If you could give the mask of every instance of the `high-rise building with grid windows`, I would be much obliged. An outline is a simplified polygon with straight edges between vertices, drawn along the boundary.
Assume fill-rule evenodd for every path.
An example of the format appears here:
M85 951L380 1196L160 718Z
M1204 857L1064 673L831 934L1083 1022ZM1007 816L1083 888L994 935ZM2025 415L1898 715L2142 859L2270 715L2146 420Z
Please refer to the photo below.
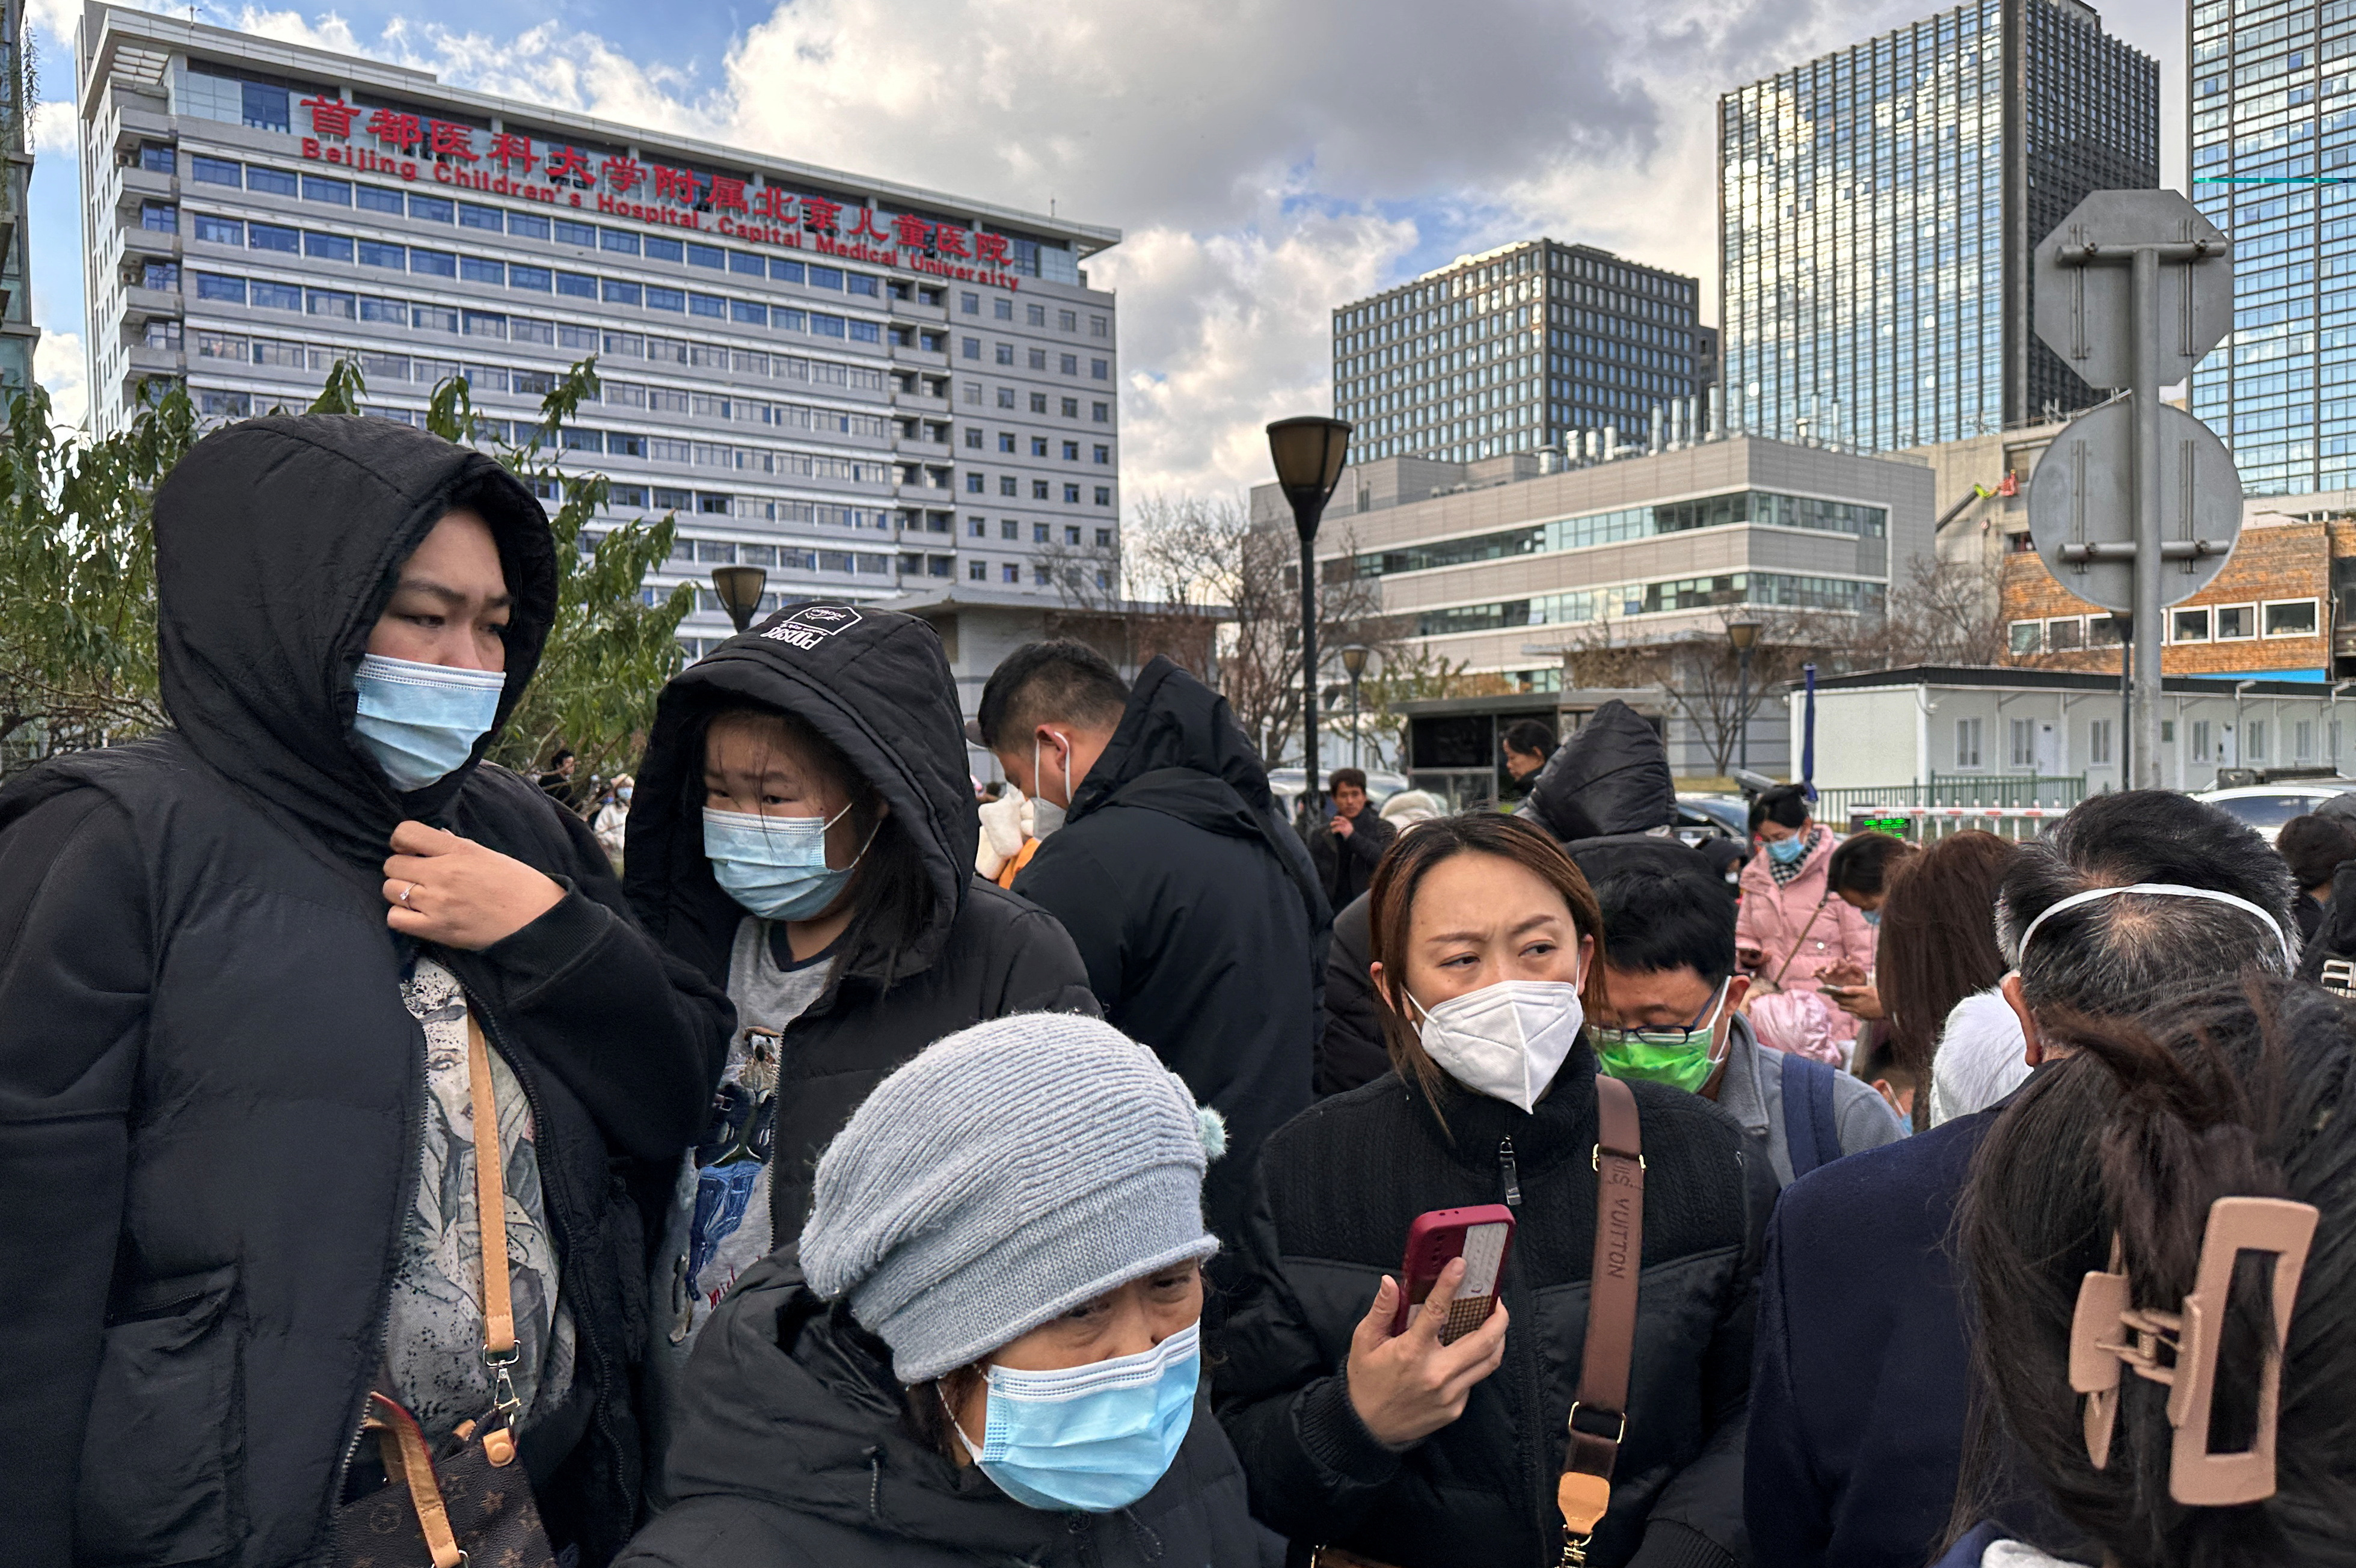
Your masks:
M2281 496L2356 486L2356 10L2344 4L2207 0L2189 6L2189 169L2192 199L2234 242L2234 316L2232 335L2193 372L2191 410L2227 442L2247 492Z
M85 291L93 425L102 435L123 428L150 381L179 380L208 424L309 405L335 364L352 364L365 379L364 415L421 422L436 387L464 379L484 439L529 440L546 395L572 364L594 357L602 386L561 434L567 466L610 477L609 507L591 532L640 516L677 515L675 550L646 584L649 595L694 583L699 602L679 634L690 653L706 653L731 630L708 576L717 563L767 570L767 608L812 595L864 602L947 590L1047 606L1114 594L1119 569L1117 303L1080 265L1119 232L457 89L417 70L133 9L91 5L78 34Z
M2032 248L2090 191L2158 183L2158 63L2104 31L2097 12L2076 0L1976 0L1739 89L1720 98L1721 312L1727 424L1736 431L1876 451L1953 441L2082 408L2099 400L2034 334L2029 313Z
M1693 278L1630 261L1597 249L1540 239L1467 258L1333 313L1335 415L1355 424L1353 459L1408 456L1459 464L1544 448L1599 456L1604 431L1615 432L1619 444L1652 441L1657 414L1662 442L1699 433L1697 361L1708 359L1707 330L1697 324L1698 284Z

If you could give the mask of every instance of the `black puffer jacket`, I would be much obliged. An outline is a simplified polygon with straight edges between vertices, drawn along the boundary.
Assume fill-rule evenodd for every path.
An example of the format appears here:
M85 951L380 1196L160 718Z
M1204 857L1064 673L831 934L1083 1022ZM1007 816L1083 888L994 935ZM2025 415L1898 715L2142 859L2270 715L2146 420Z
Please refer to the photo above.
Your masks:
M1098 1011L1077 954L1053 915L972 875L979 827L953 681L937 631L923 619L870 608L818 604L783 612L683 671L666 687L635 788L625 857L630 899L655 936L716 985L726 986L732 942L747 912L718 887L702 849L703 731L715 710L751 706L792 712L819 731L874 785L915 845L931 891L931 918L913 940L894 949L855 923L821 997L783 1032L771 1208L775 1244L794 1241L806 1216L818 1154L881 1080L935 1040L981 1020L1025 1011Z
M1076 943L1107 1020L1150 1047L1227 1122L1229 1155L1213 1165L1204 1191L1206 1220L1215 1232L1230 1237L1241 1218L1252 1155L1266 1136L1308 1104L1331 913L1301 841L1275 810L1262 765L1223 699L1159 656L1141 674L1117 731L1076 790L1065 827L1044 841L1013 888L1056 915Z
M536 666L556 604L552 544L538 504L484 457L385 420L253 420L207 439L169 476L155 505L163 691L177 728L155 739L47 763L0 791L0 1535L11 1564L296 1564L320 1552L385 1334L394 1265L420 1172L426 1044L398 988L413 948L387 931L380 864L404 816L434 821L541 869L569 890L554 910L484 952L438 951L531 1100L541 1179L593 1407L586 1436L540 1492L551 1529L603 1562L634 1527L639 1451L629 1371L644 1335L645 1217L625 1190L634 1176L668 1165L696 1131L730 1025L724 998L638 931L588 829L514 773L474 764L425 790L398 796L353 735L355 671L399 567L456 498L492 524L515 601L502 720Z
M1172 1469L1133 1507L1105 1515L1033 1509L1009 1498L976 1468L957 1467L911 1434L885 1348L839 1307L832 1310L809 1292L785 1253L749 1270L699 1342L688 1377L690 1419L673 1445L666 1482L674 1501L624 1552L622 1568L1246 1568L1260 1561L1259 1537L1249 1520L1242 1476L1224 1433L1201 1403Z
M1582 1041L1533 1114L1452 1088L1445 1097L1446 1133L1420 1093L1393 1075L1316 1105L1269 1139L1262 1153L1258 1200L1245 1240L1244 1281L1217 1345L1216 1404L1251 1483L1255 1514L1302 1547L1329 1543L1404 1568L1552 1568L1562 1548L1556 1494L1585 1335L1596 1201L1596 1058ZM1612 1505L1589 1552L1596 1568L1718 1568L1743 1561L1742 1451L1760 1243L1772 1187L1731 1121L1706 1100L1659 1085L1635 1082L1646 1166L1643 1259L1628 1426L1612 1486ZM1401 1454L1380 1445L1355 1416L1343 1373L1352 1336L1385 1274L1398 1272L1409 1222L1425 1211L1503 1202L1518 1181L1518 1225L1502 1290L1511 1316L1503 1366L1473 1391L1462 1417Z
M1615 698L1601 705L1580 730L1556 750L1536 779L1521 812L1565 841L1633 833L1671 825L1676 821L1675 784L1663 738L1649 721Z
M1320 1096L1337 1094L1370 1083L1390 1071L1380 1006L1374 989L1370 969L1370 895L1362 893L1336 912L1326 973L1324 1025L1316 1058L1314 1089Z

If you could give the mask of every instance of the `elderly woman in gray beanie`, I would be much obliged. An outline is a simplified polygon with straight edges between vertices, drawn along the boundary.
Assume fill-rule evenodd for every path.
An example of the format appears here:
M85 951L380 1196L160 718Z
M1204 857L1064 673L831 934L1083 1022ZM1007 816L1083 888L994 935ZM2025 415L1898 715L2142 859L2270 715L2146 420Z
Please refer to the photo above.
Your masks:
M697 1345L668 1463L669 1508L622 1554L626 1568L859 1568L862 1565L1252 1563L1263 1557L1237 1462L1218 1424L1200 1410L1201 1264L1218 1245L1202 1226L1200 1191L1207 1158L1224 1145L1218 1124L1149 1051L1105 1024L1076 1016L1036 1014L986 1022L939 1040L885 1079L819 1158L811 1215L798 1243L748 1270Z

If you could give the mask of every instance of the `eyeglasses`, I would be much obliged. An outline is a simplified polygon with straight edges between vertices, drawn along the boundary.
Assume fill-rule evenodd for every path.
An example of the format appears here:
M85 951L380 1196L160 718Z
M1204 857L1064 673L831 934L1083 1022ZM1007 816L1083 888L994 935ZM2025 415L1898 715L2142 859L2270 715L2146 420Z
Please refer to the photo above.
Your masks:
M1592 1032L1601 1044L1614 1046L1638 1044L1660 1048L1708 1048L1732 979L1730 975L1719 987L1702 1016L1687 1026L1638 1026L1631 1028L1595 1027Z

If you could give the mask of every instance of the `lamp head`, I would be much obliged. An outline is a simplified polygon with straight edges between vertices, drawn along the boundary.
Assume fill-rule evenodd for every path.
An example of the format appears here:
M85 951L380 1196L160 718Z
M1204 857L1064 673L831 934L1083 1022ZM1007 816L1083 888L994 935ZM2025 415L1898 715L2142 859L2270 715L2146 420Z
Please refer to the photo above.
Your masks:
M1725 628L1730 645L1737 652L1746 652L1755 645L1760 627L1757 622L1746 618L1728 622Z
M1363 645L1349 645L1338 650L1339 656L1345 670L1354 681L1363 676L1372 650Z
M1301 416L1271 422L1266 427L1278 482L1294 513L1297 529L1304 541L1313 539L1323 509L1344 465L1348 439L1353 428L1349 422L1323 416Z
M711 574L715 593L740 634L746 629L759 605L766 583L766 569L753 566L732 565L715 567Z

